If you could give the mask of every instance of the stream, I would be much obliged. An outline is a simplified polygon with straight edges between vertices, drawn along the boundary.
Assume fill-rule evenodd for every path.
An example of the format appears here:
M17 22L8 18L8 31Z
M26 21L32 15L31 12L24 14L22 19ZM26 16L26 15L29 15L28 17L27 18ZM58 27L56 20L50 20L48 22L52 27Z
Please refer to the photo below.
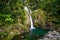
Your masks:
M42 29L42 28L36 28L33 26L33 21L32 21L32 18L30 14L30 9L26 5L24 8L27 11L30 22L31 25L30 25L30 31L16 36L12 40L60 40L60 33L55 31L55 30L54 31L51 31L47 29ZM22 37L22 38L21 37ZM20 38L21 38L21 39Z

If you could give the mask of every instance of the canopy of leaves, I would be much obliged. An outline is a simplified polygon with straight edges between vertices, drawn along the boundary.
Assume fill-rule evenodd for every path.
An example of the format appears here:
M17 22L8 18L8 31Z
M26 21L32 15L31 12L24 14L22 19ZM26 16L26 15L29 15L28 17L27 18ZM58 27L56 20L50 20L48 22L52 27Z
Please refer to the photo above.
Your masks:
M23 5L24 7L22 0L0 0L0 22L3 26L3 24L6 25L13 23L17 21L18 16L20 16L21 20L22 20L21 23L25 23L23 22L25 19L24 14L25 16Z
M59 13L60 9L60 7L59 3L60 5L60 0L27 0L27 3L31 10L33 10L33 11L37 9L41 9L47 12L46 14L47 20L51 20L50 21L56 24L58 24L56 23L60 24L60 20L59 22L60 18L60 14L59 16L60 12ZM55 20L52 20L53 19ZM53 22L53 21L54 21L55 22Z

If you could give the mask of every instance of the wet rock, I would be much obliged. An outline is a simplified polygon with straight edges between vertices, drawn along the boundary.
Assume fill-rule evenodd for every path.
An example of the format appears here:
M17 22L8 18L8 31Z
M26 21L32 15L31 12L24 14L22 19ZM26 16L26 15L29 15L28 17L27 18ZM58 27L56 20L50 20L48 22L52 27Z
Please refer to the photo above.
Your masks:
M37 39L40 40L60 40L60 33L55 31L49 31L44 37L43 39Z

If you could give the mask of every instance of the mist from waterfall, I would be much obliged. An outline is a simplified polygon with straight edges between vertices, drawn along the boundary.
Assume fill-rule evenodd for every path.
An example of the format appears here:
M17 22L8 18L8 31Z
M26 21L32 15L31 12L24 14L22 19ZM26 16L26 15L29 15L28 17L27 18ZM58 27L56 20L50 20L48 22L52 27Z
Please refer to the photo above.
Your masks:
M35 29L35 27L33 25L32 17L31 17L29 8L26 6L24 8L27 12L30 20L30 24L31 24L30 30Z

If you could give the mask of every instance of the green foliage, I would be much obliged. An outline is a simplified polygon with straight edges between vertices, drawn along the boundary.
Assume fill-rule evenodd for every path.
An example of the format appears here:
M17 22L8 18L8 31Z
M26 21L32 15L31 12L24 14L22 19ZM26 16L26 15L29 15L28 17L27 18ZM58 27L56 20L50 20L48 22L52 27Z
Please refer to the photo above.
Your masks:
M0 22L4 22L2 21L7 22L13 22L15 20L12 19L10 14L0 14L0 18L1 16L0 21Z
M22 1L23 0L0 0L0 29L3 29L3 32L0 32L0 40L11 40L13 36L17 34L18 31L14 30L15 29L11 30L10 31L10 27L8 26L13 25L11 28L11 29L14 28L15 28L14 23L15 23L19 22L19 24L17 25L24 24L25 16L25 11L24 13L25 9L24 11L24 5ZM18 19L22 21L20 22L18 20ZM21 30L20 28L19 30ZM20 27L20 26L19 25L19 27ZM8 29L9 29L9 30L8 31ZM12 33L11 34L11 32L12 32Z
M4 32L0 32L0 36L1 38L0 39L3 40L4 40L4 38L10 33L6 31Z
M0 23L4 24L8 24L6 25L17 22L18 18L17 20L18 16L20 16L21 22L23 25L25 18L25 14L24 9L23 5L24 7L23 2L22 0L6 0L2 1L2 0L0 2L0 11L1 9L0 14Z
M59 15L60 11L59 13L60 9L60 4L59 6L60 2L59 4L60 1L58 0L27 0L28 2L27 3L30 8L30 9L34 11L34 10L41 9L47 12L46 15L47 19L47 23L49 19L53 24L53 22L51 21L59 21L56 23L59 23L60 25L59 19L60 21L60 13ZM51 20L52 19L53 19L56 18L55 20ZM57 19L58 20L56 20L56 19ZM54 22L54 23L55 23L55 22Z
M54 24L55 26L54 27L59 27L60 26L60 0L0 0L0 29L6 30L6 32L4 31L3 32L0 32L0 35L2 39L4 40L3 38L6 37L5 39L7 39L7 40L11 40L12 36L10 36L11 35L9 30L6 30L7 28L6 29L4 27L2 27L3 25L5 26L15 23L19 22L19 24L23 24L24 25L24 22L25 22L25 10L24 10L24 7L26 4L32 10L33 13L35 10L41 9L41 10L45 11L46 13L41 13L42 11L41 12L39 12L40 10L39 11L37 11L37 13L34 15L34 13L32 14L33 20L35 20L35 16L37 18L38 17L38 19L37 20L41 21L41 22L37 22L40 23L39 26L40 26L40 24L42 24L41 22L43 22L44 23L46 19L46 24L50 23L51 22L52 23L52 26ZM16 32L12 30L12 32L17 33ZM38 14L37 13L40 13L40 15ZM18 21L19 18L20 22ZM45 26L45 24L43 24ZM8 37L10 37L9 39ZM25 26L23 27L24 28ZM11 27L14 28L14 27ZM42 18L40 19L40 18ZM9 28L9 26L8 27ZM39 16L39 17L38 16ZM42 21L41 20L42 20ZM19 26L20 27L20 26ZM1 28L2 27L2 28ZM17 28L16 28L17 29ZM14 35L13 35L14 36Z

